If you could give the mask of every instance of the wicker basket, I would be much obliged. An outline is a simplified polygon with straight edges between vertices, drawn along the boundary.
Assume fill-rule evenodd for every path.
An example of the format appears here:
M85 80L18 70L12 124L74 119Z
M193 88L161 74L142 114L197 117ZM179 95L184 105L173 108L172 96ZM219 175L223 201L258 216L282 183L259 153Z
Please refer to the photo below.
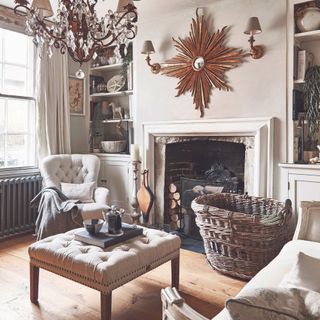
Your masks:
M203 239L207 258L213 268L223 273L244 279L250 279L273 259L292 235L290 231L289 220L292 214L291 201L287 200L286 204L270 199L260 198L228 193L215 194L202 196L195 199L192 203L192 208L196 215L196 221ZM264 222L273 219L273 222Z

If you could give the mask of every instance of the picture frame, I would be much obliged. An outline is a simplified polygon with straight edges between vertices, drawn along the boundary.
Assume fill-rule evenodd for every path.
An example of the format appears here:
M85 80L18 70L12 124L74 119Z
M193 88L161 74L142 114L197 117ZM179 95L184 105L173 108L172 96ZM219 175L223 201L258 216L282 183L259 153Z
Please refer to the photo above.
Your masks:
M77 116L85 116L85 80L73 76L69 76L68 78L69 82L69 103L70 115Z

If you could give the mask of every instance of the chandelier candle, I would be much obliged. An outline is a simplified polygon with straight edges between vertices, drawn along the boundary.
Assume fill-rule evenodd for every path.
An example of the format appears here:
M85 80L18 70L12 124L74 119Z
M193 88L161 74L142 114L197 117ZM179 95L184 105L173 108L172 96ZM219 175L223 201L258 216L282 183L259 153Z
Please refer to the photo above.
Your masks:
M117 11L108 10L104 17L98 18L95 8L98 0L60 0L57 13L54 15L51 5L49 0L34 0L30 6L28 0L15 0L15 5L14 12L18 15L26 16L26 30L28 34L34 37L34 43L39 47L40 52L44 49L51 58L52 54L52 47L59 49L61 54L68 52L70 56L73 60L82 64L103 54L104 49L112 45L118 46L123 57L126 48L130 40L134 39L136 35L137 9L133 4L133 0L120 1L118 7ZM52 20L46 19L53 16Z
M139 145L137 144L132 144L131 147L131 161L134 162L138 161L140 160L139 149Z

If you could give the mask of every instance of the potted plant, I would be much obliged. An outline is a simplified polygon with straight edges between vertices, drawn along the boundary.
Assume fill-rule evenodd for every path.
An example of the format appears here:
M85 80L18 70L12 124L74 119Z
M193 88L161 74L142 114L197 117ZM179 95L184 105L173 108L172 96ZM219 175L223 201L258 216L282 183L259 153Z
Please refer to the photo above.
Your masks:
M305 77L305 82L303 88L304 97L304 101L305 117L308 122L309 133L310 137L315 138L317 133L319 132L320 110L320 66L311 66L307 71Z

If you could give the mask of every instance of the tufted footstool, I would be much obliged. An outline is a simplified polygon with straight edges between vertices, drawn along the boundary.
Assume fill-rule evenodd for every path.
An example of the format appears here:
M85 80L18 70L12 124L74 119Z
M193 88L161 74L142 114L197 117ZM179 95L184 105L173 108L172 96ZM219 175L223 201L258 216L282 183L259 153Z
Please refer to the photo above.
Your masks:
M82 229L76 229L63 234L55 235L34 243L29 247L30 265L30 298L33 303L37 303L38 299L39 267L59 275L100 291L101 299L101 320L111 320L111 311L112 291L122 285L155 268L166 262L171 260L172 282L172 286L179 288L179 268L180 238L174 235L157 230L144 228L143 235L134 238L117 245L104 249L74 240L74 233Z

